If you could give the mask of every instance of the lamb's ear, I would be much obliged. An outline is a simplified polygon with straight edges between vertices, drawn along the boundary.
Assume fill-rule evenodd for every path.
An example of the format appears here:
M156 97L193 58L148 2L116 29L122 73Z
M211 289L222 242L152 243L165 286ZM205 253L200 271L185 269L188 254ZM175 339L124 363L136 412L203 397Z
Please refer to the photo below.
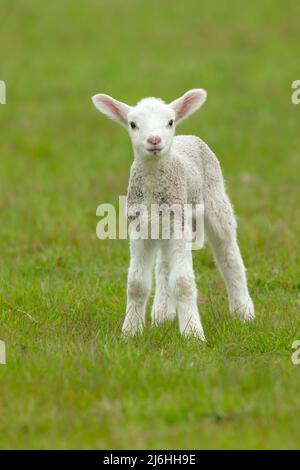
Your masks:
M92 97L92 100L96 108L101 112L107 116L120 124L127 129L128 120L127 122L127 115L131 108L131 107L121 102L116 100L108 95L102 94L97 94Z
M192 89L187 92L181 97L173 101L169 105L175 112L176 119L176 123L177 123L185 119L202 106L205 101L207 96L207 92L203 89Z

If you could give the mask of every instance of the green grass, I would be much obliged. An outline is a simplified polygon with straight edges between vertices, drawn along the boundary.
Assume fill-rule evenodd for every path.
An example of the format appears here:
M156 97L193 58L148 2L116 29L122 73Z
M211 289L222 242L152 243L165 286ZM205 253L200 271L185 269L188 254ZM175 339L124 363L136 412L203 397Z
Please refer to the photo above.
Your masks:
M0 8L0 79L7 82L7 104L0 107L1 302L0 337L7 345L7 365L0 365L0 448L300 448L299 395L300 367L291 365L291 343L300 338L299 173L299 130L300 108L291 104L291 82L299 78L299 1L259 0L251 2L187 0L183 2L123 0L54 0L42 3L37 0L2 0ZM194 259L202 318L208 342L206 346L180 338L175 324L154 330L148 325L143 335L126 343L120 340L120 326L124 316L128 249L126 241L97 241L95 208L102 202L117 202L119 194L125 194L132 154L126 133L93 110L89 96L103 91L132 104L146 95L158 95L170 101L191 87L202 87L208 90L207 104L178 130L182 133L195 133L204 139L219 157L239 220L239 238L258 317L252 324L243 325L230 319L224 286L208 249L195 253Z

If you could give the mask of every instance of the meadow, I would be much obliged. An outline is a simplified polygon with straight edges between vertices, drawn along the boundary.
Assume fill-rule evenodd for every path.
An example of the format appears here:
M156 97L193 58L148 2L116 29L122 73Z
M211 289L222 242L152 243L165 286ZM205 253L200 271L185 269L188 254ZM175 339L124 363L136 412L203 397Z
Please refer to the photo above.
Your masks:
M0 80L6 81L6 105L0 105L0 200L1 211L0 314L0 339L6 342L7 365L0 365L0 449L45 449L218 448L227 449L300 448L300 366L291 364L292 342L300 338L300 300L299 139L300 105L291 105L292 82L299 78L299 2L293 0L213 1L121 0L54 0L42 3L37 0L2 0L0 22ZM207 340L205 345L180 337L176 323L152 329L148 318L144 335L123 342L120 331L125 312L128 245L126 240L99 241L96 236L96 207L103 202L117 204L119 195L126 195L132 152L126 132L93 109L90 97L101 91L131 104L146 96L159 96L169 102L194 86L208 89L207 104L179 128L177 133L196 134L206 141L219 158L238 219L240 247L248 270L249 287L256 306L256 321L244 325L230 318L225 288L208 248L194 253L200 309Z

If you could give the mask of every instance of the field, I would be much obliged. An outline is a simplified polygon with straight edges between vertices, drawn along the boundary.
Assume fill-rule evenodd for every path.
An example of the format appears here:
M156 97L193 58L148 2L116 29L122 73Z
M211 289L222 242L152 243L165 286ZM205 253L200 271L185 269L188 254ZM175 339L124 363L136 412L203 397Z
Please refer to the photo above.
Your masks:
M292 342L300 338L300 306L299 131L300 107L291 104L291 83L299 78L299 2L290 0L222 1L218 2L191 0L183 2L123 0L54 0L42 3L37 0L2 0L0 8L0 79L7 83L7 104L0 106L1 303L0 339L6 342L7 365L0 365L0 448L46 449L175 448L300 448L300 368L291 363ZM147 95L160 96L169 102L194 86L208 89L208 100L201 110L178 128L179 133L197 134L206 141L219 157L238 219L240 247L248 270L249 285L256 307L257 319L246 326L230 319L224 285L207 248L194 254L201 314L208 344L181 339L174 324L155 329L148 322L144 335L125 342L119 336L124 315L128 250L127 241L101 241L96 238L96 208L102 202L118 203L118 196L125 195L132 156L128 137L122 129L96 112L89 97L101 91L132 104Z

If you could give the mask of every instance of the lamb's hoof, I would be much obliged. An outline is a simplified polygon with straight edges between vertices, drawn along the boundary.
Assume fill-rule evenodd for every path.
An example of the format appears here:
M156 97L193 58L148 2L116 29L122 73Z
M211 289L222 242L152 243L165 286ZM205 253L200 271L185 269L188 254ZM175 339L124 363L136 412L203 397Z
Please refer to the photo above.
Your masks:
M125 318L122 328L122 336L125 338L132 337L138 334L138 333L142 333L143 327L143 322L139 321L132 321L132 319L129 319Z
M238 317L241 321L245 322L249 321L254 320L255 316L255 312L253 302L251 298L249 297L247 301L242 303L236 307L232 310L232 315Z
M151 313L152 325L156 326L161 324L165 322L171 322L175 320L176 316L176 311L170 310L160 309L153 307Z
M185 327L181 329L181 333L187 338L194 338L200 341L205 342L206 340L203 329L201 324L189 322Z

